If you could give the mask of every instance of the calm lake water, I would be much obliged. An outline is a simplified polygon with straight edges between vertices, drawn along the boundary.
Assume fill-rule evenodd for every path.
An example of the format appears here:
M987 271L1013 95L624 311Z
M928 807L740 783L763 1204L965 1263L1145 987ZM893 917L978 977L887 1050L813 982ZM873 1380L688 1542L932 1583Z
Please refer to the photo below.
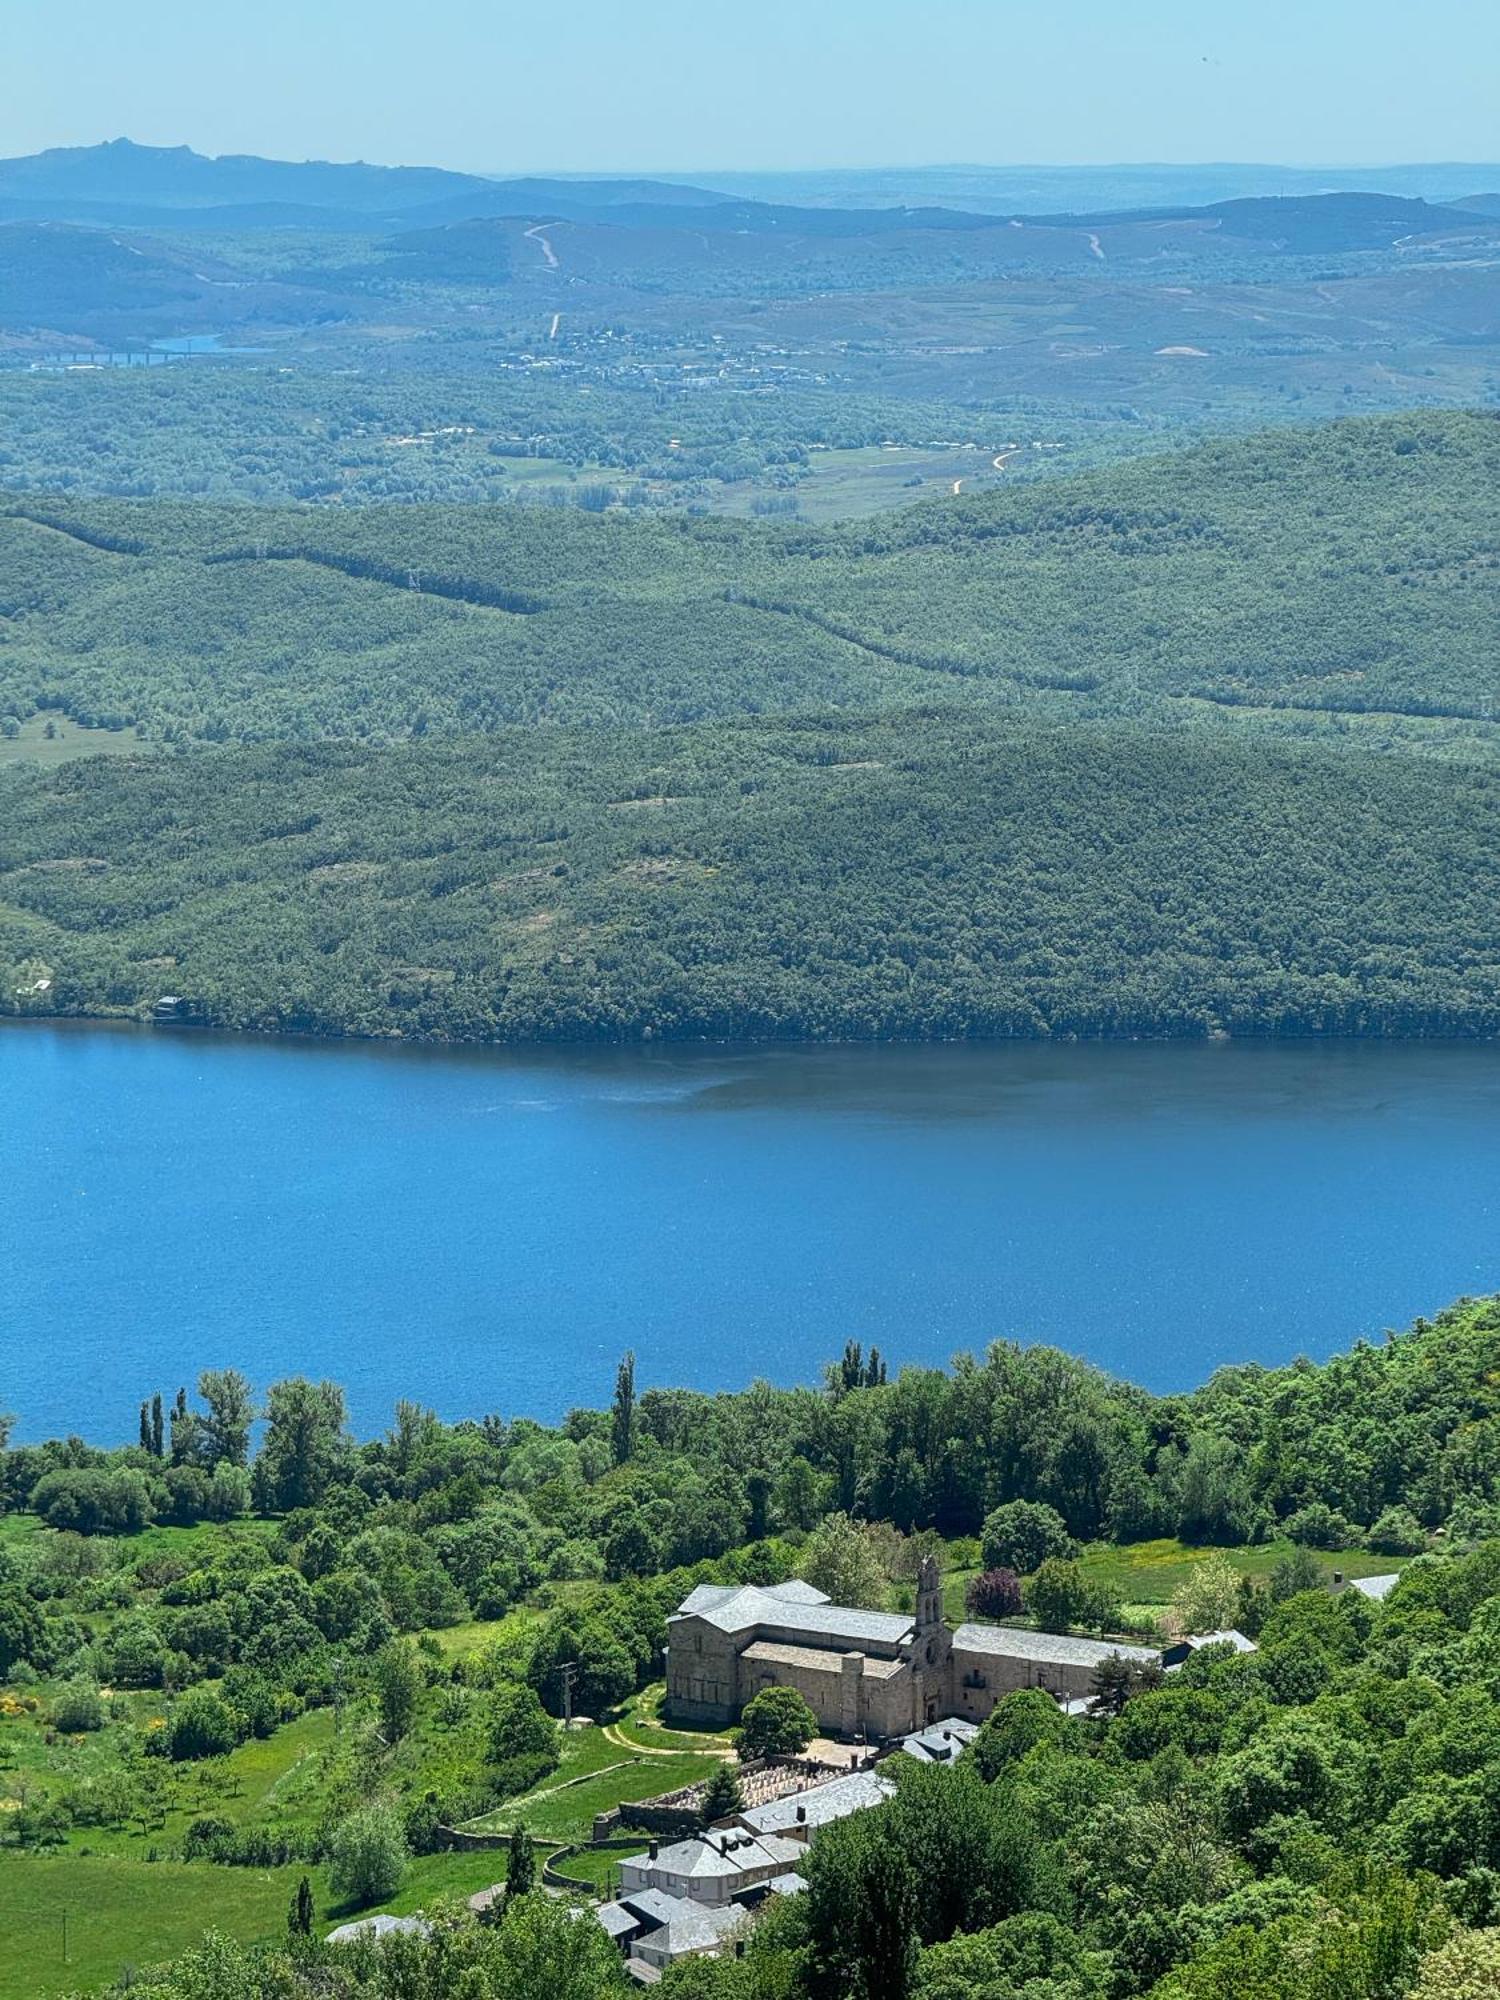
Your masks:
M642 1385L811 1381L852 1336L903 1362L937 1362L999 1336L1055 1342L1159 1390L1194 1385L1225 1361L1322 1355L1472 1292L1500 1288L1500 1049L1466 1046L1347 1044L441 1054L346 1045L239 1042L180 1033L18 1025L0 1030L0 1399L28 1438L74 1430L100 1443L133 1438L139 1398L232 1362L261 1384L295 1370L341 1380L361 1433L383 1427L396 1396L418 1396L446 1416L560 1412L608 1400L617 1355L634 1346Z

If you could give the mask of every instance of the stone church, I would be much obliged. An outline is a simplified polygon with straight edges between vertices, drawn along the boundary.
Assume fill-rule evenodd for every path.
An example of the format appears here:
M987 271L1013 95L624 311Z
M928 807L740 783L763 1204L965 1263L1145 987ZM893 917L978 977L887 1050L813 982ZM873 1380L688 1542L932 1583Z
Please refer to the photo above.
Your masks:
M699 1585L668 1621L667 1712L673 1724L719 1727L736 1720L745 1704L765 1687L786 1684L803 1695L827 1732L850 1738L884 1739L904 1735L949 1712L951 1637L943 1618L938 1564L929 1556L920 1568L914 1613L890 1613L836 1606L809 1584L797 1580L769 1587Z
M1101 1662L1116 1655L1139 1667L1159 1663L1157 1651L1127 1644L968 1621L951 1633L943 1619L939 1566L928 1556L919 1569L915 1613L885 1613L837 1605L800 1579L769 1587L699 1585L668 1620L666 1715L674 1725L720 1727L737 1721L745 1704L769 1685L789 1685L802 1694L829 1735L878 1741L902 1737L944 1718L981 1723L1005 1693L1036 1686L1065 1701L1089 1697Z

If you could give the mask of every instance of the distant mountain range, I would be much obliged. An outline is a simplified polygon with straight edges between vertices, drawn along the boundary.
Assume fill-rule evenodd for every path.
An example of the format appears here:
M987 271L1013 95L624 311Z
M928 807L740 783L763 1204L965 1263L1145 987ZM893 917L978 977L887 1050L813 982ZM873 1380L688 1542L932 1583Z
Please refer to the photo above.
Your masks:
M68 222L138 228L302 228L361 232L510 216L594 219L632 228L708 224L718 230L785 228L792 218L800 235L860 234L899 229L981 227L999 217L1176 215L1192 210L1350 194L1382 195L1494 214L1500 165L1390 167L1348 171L1252 166L1053 168L956 167L715 176L715 187L677 177L507 177L466 174L438 168L273 160L251 155L204 156L186 147L145 147L124 139L0 160L0 219Z
M526 179L501 181L434 168L373 166L364 163L286 162L246 155L204 156L186 147L156 149L120 139L92 147L56 149L0 161L0 219L77 222L101 225L209 229L289 227L364 231L414 222L430 224L483 215L519 214L543 208L594 213L645 202L659 209L676 210L729 200L723 194L682 184L624 179L589 181Z
M388 275L402 281L567 288L574 308L582 285L602 299L633 293L746 296L875 291L968 283L1018 272L1256 270L1290 259L1399 251L1442 261L1500 257L1500 196L1477 191L1450 205L1378 190L1234 198L1207 204L1001 214L946 207L795 206L726 195L700 186L643 180L521 179L505 182L433 169L208 157L121 141L0 162L0 325L32 339L125 339L234 328L361 322ZM185 230L215 235L284 229L342 231L364 240L349 258L297 276L281 268L281 252L224 263L211 241L187 240Z

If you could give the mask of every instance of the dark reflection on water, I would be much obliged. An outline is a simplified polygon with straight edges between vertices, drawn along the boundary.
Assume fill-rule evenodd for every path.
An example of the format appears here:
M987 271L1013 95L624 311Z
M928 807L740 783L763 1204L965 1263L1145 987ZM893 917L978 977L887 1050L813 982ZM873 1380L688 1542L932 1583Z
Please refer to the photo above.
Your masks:
M617 1352L635 1346L643 1380L729 1388L755 1376L810 1381L849 1336L876 1342L898 1361L935 1361L998 1336L1052 1340L1157 1388L1188 1386L1225 1361L1323 1353L1500 1280L1500 1049L1474 1046L1354 1043L442 1052L69 1027L0 1030L0 1405L19 1411L25 1436L72 1429L101 1440L131 1435L139 1397L231 1360L263 1382L296 1369L344 1380L361 1430L383 1423L397 1395L418 1395L446 1415L560 1411L607 1397Z

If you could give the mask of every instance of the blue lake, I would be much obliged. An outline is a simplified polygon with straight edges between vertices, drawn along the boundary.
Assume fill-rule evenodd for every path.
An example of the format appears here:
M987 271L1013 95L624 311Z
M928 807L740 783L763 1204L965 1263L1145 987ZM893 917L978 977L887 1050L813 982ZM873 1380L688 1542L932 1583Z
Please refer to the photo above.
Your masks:
M736 1388L754 1378L810 1382L850 1337L878 1344L894 1363L940 1361L999 1336L1055 1342L1157 1389L1190 1387L1226 1361L1320 1355L1500 1282L1500 1049L1446 1044L1134 1045L458 1053L228 1040L182 1032L11 1024L0 1030L0 1408L17 1412L22 1438L75 1431L98 1443L132 1439L139 1399L231 1362L263 1384L298 1370L342 1381L360 1432L382 1428L398 1395L416 1396L447 1416L560 1412L608 1400L617 1356L633 1346L642 1383Z

